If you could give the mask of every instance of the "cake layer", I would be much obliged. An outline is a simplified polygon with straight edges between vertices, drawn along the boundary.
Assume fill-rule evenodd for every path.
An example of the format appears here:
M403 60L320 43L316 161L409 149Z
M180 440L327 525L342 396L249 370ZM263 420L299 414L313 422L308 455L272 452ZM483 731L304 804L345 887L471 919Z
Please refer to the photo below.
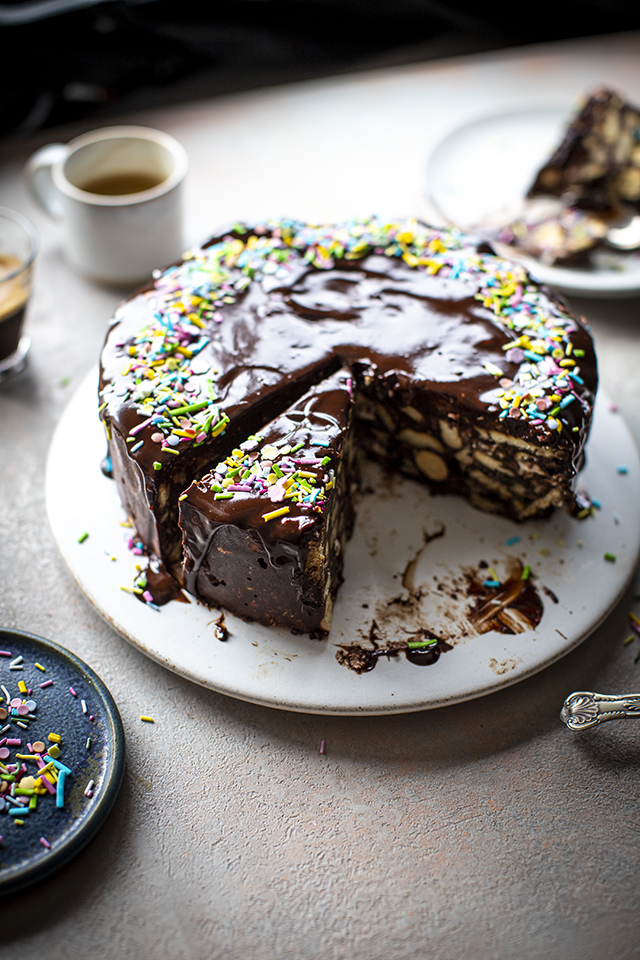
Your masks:
M355 389L356 442L388 468L423 481L437 491L463 494L480 508L500 512L519 520L546 515L555 505L574 503L573 483L582 462L597 382L595 355L587 326L516 264L496 256L490 248L454 230L437 230L417 223L385 224L375 220L320 228L286 220L249 227L239 225L190 254L119 308L102 352L101 413L107 432L114 474L122 500L147 550L159 556L176 577L181 578L182 537L178 522L178 498L190 487L183 511L185 542L191 543L186 516L203 492L189 485L207 476L247 439L292 408L341 369L350 369ZM190 587L205 597L204 574Z
M333 602L340 582L344 547L353 525L353 494L357 485L356 448L349 428L352 405L351 379L348 371L341 371L307 392L296 404L243 442L200 481L194 482L180 499L180 524L183 534L185 589L210 605L222 606L236 614L270 624L279 623L304 632L321 634L329 630Z

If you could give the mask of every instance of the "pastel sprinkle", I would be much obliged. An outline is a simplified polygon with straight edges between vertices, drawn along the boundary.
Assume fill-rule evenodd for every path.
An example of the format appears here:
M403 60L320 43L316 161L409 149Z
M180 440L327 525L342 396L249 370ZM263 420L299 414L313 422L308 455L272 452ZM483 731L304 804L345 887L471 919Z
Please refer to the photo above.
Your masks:
M44 666L37 662L35 662L35 667L44 672L46 672L46 668Z
M64 787L67 773L63 770L61 770L58 778L56 792L56 806L60 808L64 807Z
M41 689L43 689L53 685L53 681L51 680L47 680L39 685Z
M263 520L267 521L278 518L289 513L291 509L287 506L263 515Z
M155 722L152 717L144 715L142 715L141 717L140 715L140 720L144 722L153 723Z
M604 559L609 562L616 562L616 555L612 553L606 551L603 555Z
M107 427L111 400L138 402L140 421L130 429L130 439L149 426L151 443L176 455L225 432L230 417L220 409L219 391L210 366L198 356L211 340L211 328L226 319L219 308L235 303L255 278L289 276L294 261L300 258L319 269L334 267L340 260L356 260L373 252L400 259L410 267L432 275L463 279L475 286L474 298L493 313L508 334L504 360L520 367L509 379L508 408L501 415L535 421L543 432L562 430L564 411L575 402L575 384L584 384L578 364L585 352L572 343L578 326L562 307L533 284L522 266L488 252L468 254L468 239L455 228L428 228L411 221L391 223L374 218L330 226L314 226L290 219L274 220L251 226L236 224L222 240L187 252L181 263L153 274L157 312L133 341L121 342L124 394L111 382L102 387L100 409ZM212 372L204 390L195 398L185 388L191 376ZM485 363L487 373L501 381L506 376L499 364ZM547 401L552 394L554 414L549 418L536 401ZM155 460L154 469L162 469L161 462Z
M518 536L513 536L505 541L505 546L509 547L514 545L520 542L522 537Z
M528 580L530 576L531 570L531 569L530 565L526 565L523 570L521 577L522 580Z
M325 741L323 740L321 740L319 753L321 754L321 755L325 753Z
M628 467L625 465L618 465L616 469L618 474L619 474L623 475L628 474Z
M51 849L51 844L45 837L41 837L40 836L39 841L46 849Z
M88 538L89 537L89 533L85 531L77 538L77 542L80 544L84 543Z

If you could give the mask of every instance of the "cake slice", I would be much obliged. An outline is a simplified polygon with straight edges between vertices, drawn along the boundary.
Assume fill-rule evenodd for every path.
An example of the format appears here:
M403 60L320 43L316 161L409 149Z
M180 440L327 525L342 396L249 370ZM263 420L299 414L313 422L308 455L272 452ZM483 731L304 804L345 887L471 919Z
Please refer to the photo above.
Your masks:
M352 499L357 483L357 464L352 432L348 430L352 406L350 373L343 370L310 389L302 398L239 445L199 481L194 482L180 499L180 525L183 532L183 579L187 590L210 606L221 606L240 616L267 624L277 624L322 637L330 628L332 607L341 578L343 549L353 527L354 511Z
M539 170L529 190L523 215L502 229L498 238L549 265L572 266L588 263L591 252L603 244L610 226L621 224L640 211L640 112L611 90L599 89L591 94L568 127L562 141L548 161Z
M592 93L567 130L564 139L550 159L539 171L528 193L529 197L546 196L566 197L566 204L597 211L608 217L616 214L623 205L632 206L636 212L640 212L640 112L611 90L599 89Z

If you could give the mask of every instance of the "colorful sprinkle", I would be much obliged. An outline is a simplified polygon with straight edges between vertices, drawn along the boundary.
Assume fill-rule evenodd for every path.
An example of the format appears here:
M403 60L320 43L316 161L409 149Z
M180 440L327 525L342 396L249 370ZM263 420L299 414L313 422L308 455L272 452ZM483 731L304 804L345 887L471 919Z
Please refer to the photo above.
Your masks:
M88 538L89 537L89 533L85 531L77 538L77 542L80 544L84 543Z
M289 513L291 507L287 506L263 515L263 520L267 521L278 518Z
M130 429L130 439L148 428L150 439L164 455L174 455L224 433L230 418L221 410L215 370L200 355L211 339L208 330L225 319L221 309L236 302L253 280L269 277L286 280L300 258L319 269L333 268L340 260L357 260L372 252L398 258L418 271L461 279L475 287L474 298L491 311L511 337L505 348L505 362L520 365L508 388L488 392L488 403L502 401L503 415L533 421L541 431L562 431L564 415L575 417L575 384L583 384L578 363L585 351L573 347L572 335L578 330L578 323L531 281L523 267L488 252L478 253L459 230L427 228L414 221L387 223L373 218L334 226L314 226L291 220L270 221L249 228L238 223L223 240L188 252L182 262L154 275L154 287L146 294L155 309L152 319L132 340L120 344L123 362L122 379L108 383L101 391L101 414L108 426L110 404L130 401L137 405L140 421ZM498 363L485 363L487 375L503 380L505 374ZM201 377L194 396L189 381L195 376ZM154 470L162 469L161 459L154 461Z

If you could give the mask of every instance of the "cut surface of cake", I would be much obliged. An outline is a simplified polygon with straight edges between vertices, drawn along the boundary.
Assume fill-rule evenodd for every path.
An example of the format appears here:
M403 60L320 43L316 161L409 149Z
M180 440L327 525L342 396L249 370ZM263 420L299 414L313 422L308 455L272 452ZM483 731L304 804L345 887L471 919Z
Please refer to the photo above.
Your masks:
M341 570L343 546L352 524L352 491L357 473L355 449L364 451L388 470L426 483L436 492L461 494L477 507L521 521L548 515L555 506L574 506L574 481L583 461L597 383L595 354L587 326L515 263L496 256L489 246L453 230L438 230L413 221L387 224L375 220L320 227L286 220L235 226L192 252L119 307L101 355L100 408L119 494L142 542L195 597L252 618L314 632L326 631ZM326 412L327 402L335 407L325 455L315 446L317 419L299 411ZM297 472L281 501L281 476ZM295 433L299 451L281 453Z

